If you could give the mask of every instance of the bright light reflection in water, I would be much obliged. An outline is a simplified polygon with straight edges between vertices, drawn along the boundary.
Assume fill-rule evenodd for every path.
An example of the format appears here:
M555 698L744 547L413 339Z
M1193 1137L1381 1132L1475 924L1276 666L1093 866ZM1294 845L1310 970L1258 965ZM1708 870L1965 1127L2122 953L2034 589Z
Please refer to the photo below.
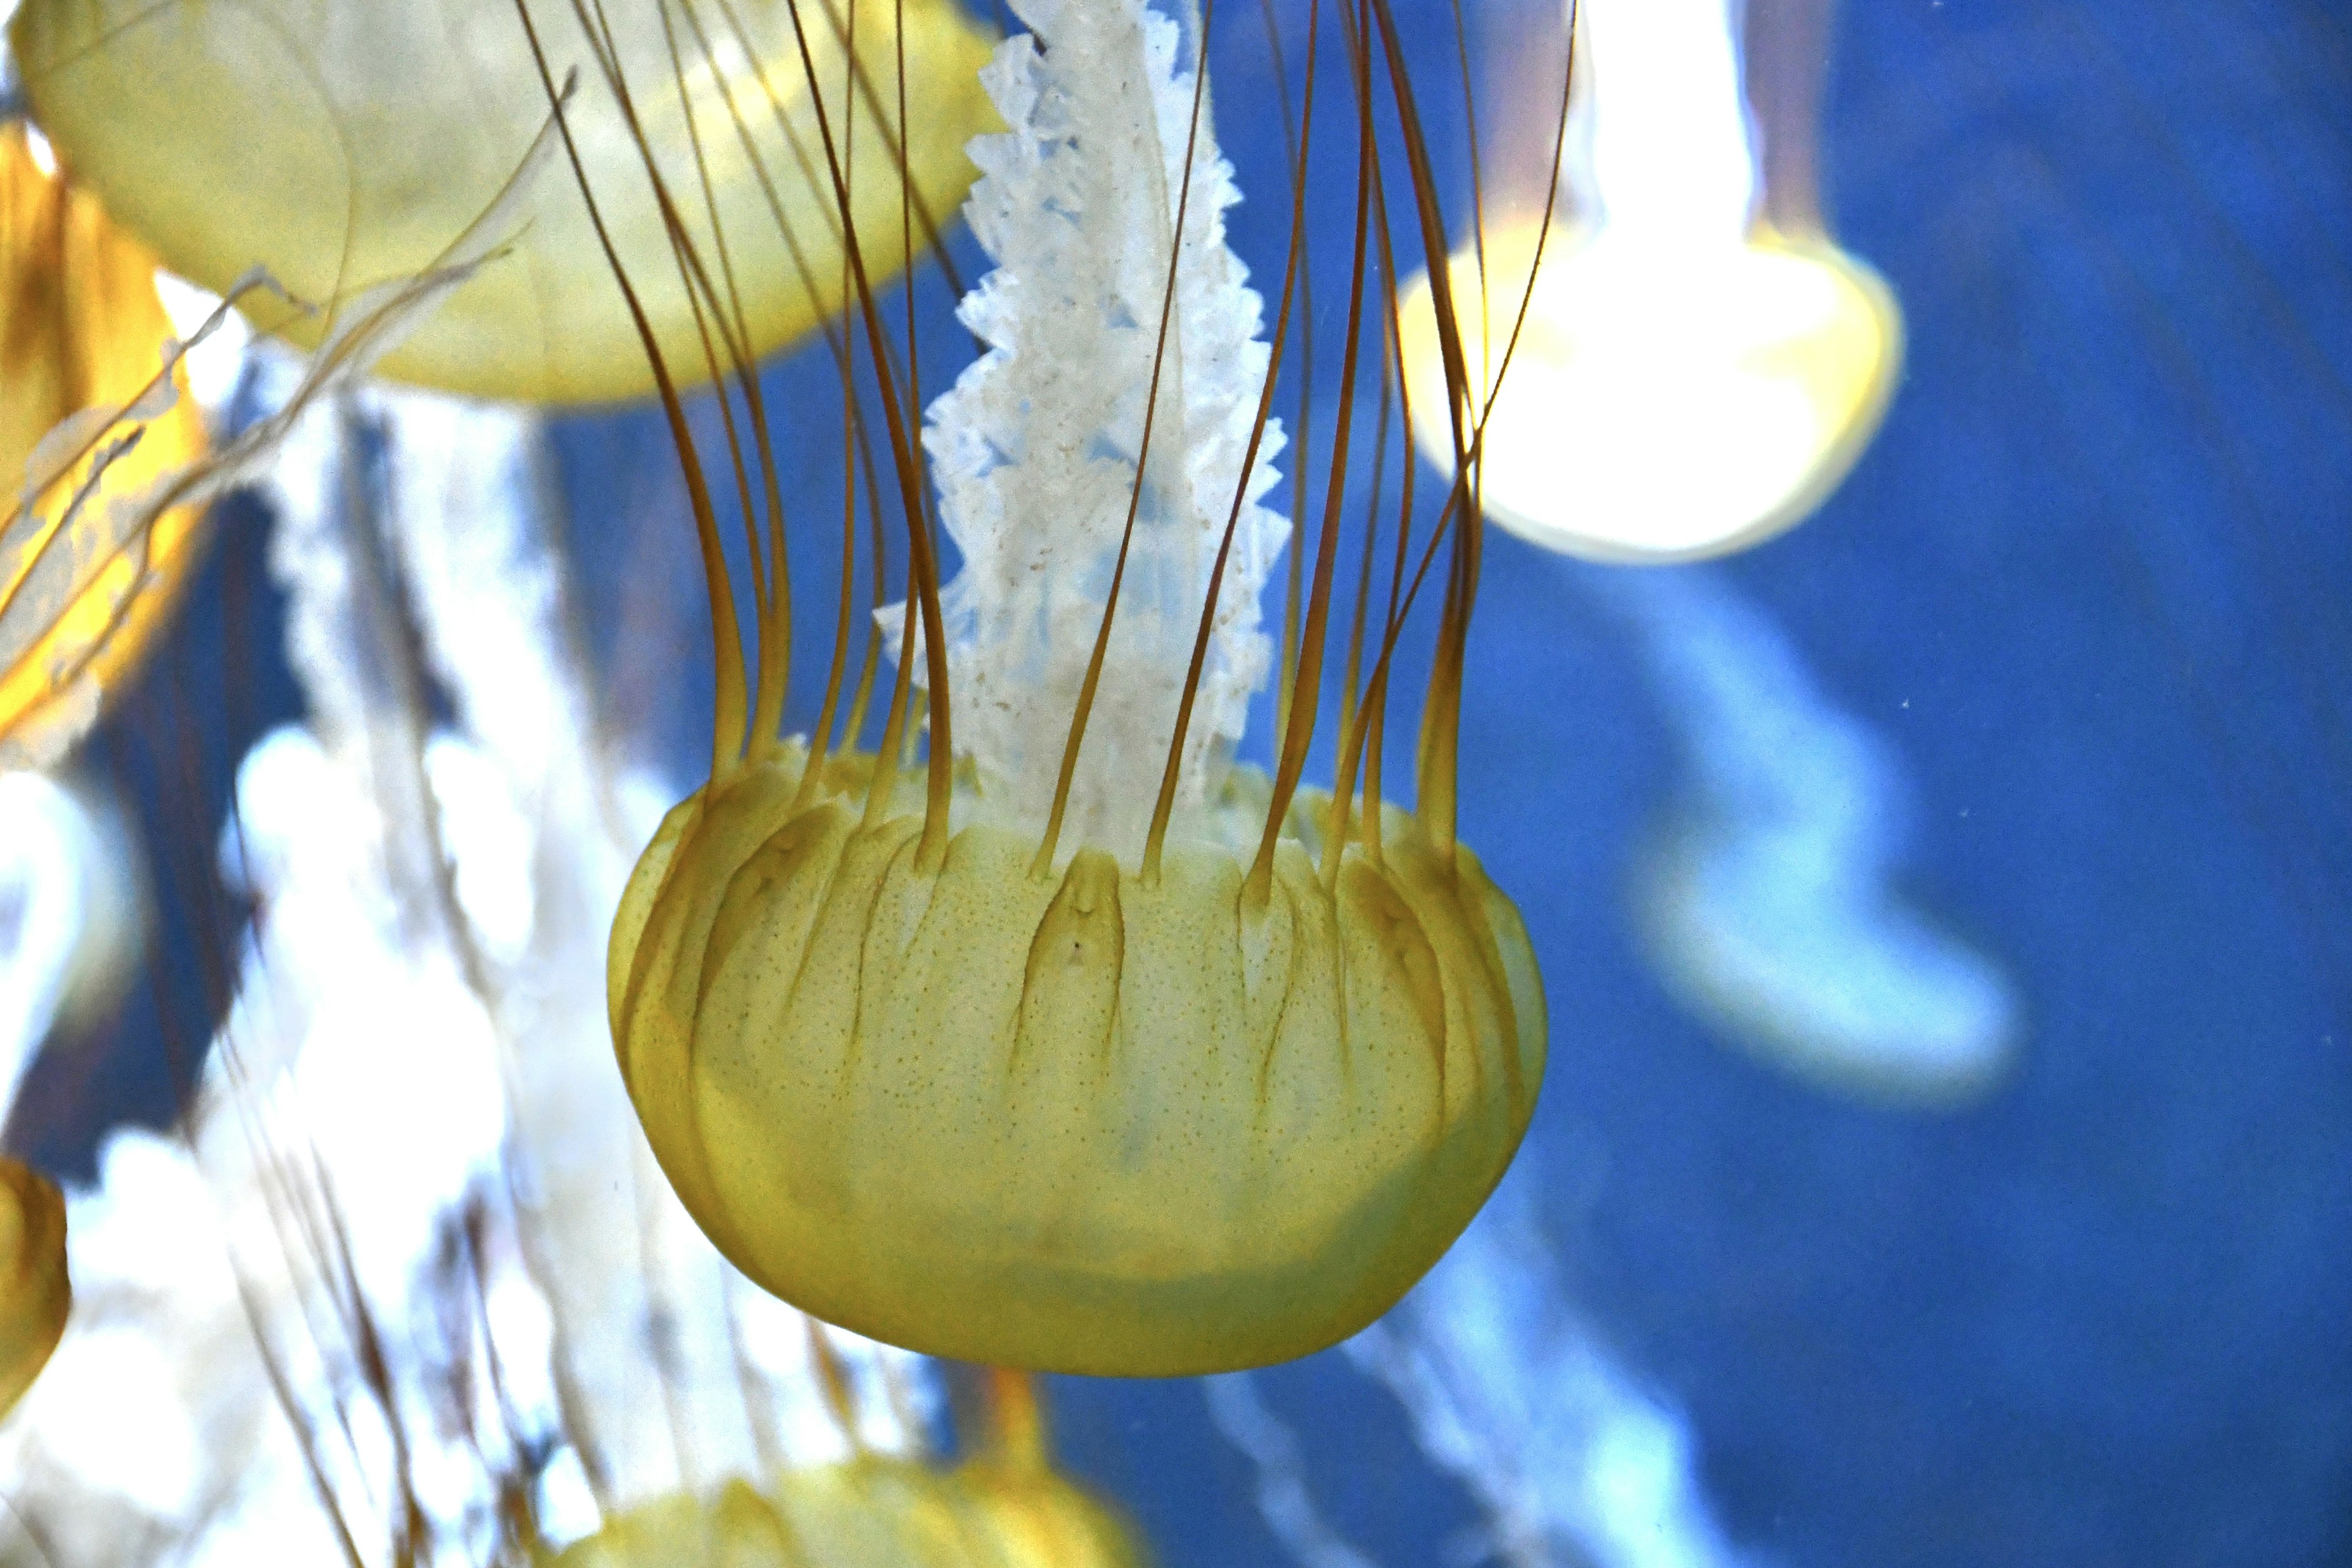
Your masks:
M1578 11L1577 85L1562 160L1562 189L1499 399L1486 429L1483 498L1490 519L1543 546L1593 559L1634 562L1704 557L1748 546L1801 520L1837 485L1876 428L1893 390L1902 354L1902 317L1882 279L1831 242L1807 192L1767 209L1726 0L1583 0ZM1539 198L1490 220L1484 257L1469 247L1452 258L1453 289L1475 383L1491 384L1510 342L1543 231ZM1453 462L1435 325L1424 279L1406 297L1402 350L1417 402L1416 436L1441 468ZM1763 131L1810 142L1812 103L1802 94ZM1558 100L1511 104L1512 114L1550 119ZM1822 11L1825 0L1793 0L1786 12Z

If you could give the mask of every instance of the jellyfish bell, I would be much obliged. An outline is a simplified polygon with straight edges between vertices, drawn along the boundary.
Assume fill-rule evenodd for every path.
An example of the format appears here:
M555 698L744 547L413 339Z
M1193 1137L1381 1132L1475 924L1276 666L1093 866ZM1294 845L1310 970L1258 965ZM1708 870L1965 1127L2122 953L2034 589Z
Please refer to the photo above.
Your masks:
M927 864L923 802L909 784L885 795L844 764L800 807L798 758L742 769L674 812L642 859L614 929L614 1031L631 1092L679 1194L722 1249L760 1283L826 1321L929 1353L1063 1371L1171 1376L1288 1360L1342 1340L1383 1312L1450 1245L1499 1178L1530 1114L1546 1042L1541 985L1517 915L1465 847L1443 852L1409 813L1386 811L1377 853L1351 843L1331 879L1309 852L1328 799L1305 791L1260 891L1246 859L1209 837L1168 845L1153 873L1087 847L1049 877L1033 875L1035 835L974 814ZM1263 781L1243 778L1224 804L1229 826L1258 826L1241 799Z
M1822 237L1761 232L1738 245L1679 255L1600 233L1586 237L1554 230L1538 257L1541 223L1490 230L1483 257L1488 288L1456 296L1460 331L1490 334L1493 363L1508 354L1509 392L1495 399L1486 424L1481 496L1489 518L1533 543L1590 560L1633 563L1688 561L1748 549L1801 521L1836 489L1877 430L1900 374L1903 322L1890 289L1872 268ZM1425 276L1402 299L1403 359L1422 397L1443 395L1436 331ZM1442 427L1418 426L1433 460L1452 464ZM1456 279L1476 279L1481 257L1468 248L1454 258ZM1524 321L1515 318L1522 292L1528 296Z
M1007 1548L1010 1532L983 1491L960 1471L942 1472L913 1458L874 1455L786 1473L762 1488L739 1477L710 1498L676 1494L626 1511L545 1560L554 1568L1123 1568L1136 1560L1129 1552L1078 1549L1048 1553ZM1080 1509L1099 1508L1056 1477L1053 1484Z
M1336 788L1302 786L1318 707L1351 421L1343 419L1272 774L1230 761L1252 695L1273 666L1255 602L1289 530L1264 503L1280 437L1266 416L1277 362L1222 224L1235 194L1175 22L1137 1L1030 1L985 77L1011 131L976 144L971 225L999 265L961 312L988 352L932 405L924 437L963 574L943 586L896 378L877 376L905 515L910 596L877 618L899 670L876 752L833 742L845 645L810 737L782 741L781 563L754 580L758 659L748 659L698 460L680 440L710 588L719 707L711 780L667 818L635 870L612 931L607 994L620 1068L664 1171L712 1241L757 1283L821 1318L908 1348L992 1364L1106 1374L1176 1375L1265 1364L1327 1347L1385 1311L1453 1242L1503 1173L1530 1119L1549 1036L1539 976L1518 915L1453 832L1454 721L1479 534L1474 506L1394 546L1388 625L1353 629ZM1444 600L1414 811L1386 804L1378 781L1391 655L1423 584ZM1358 289L1348 317L1349 372L1384 314ZM872 290L856 300L876 364L891 365ZM930 731L923 765L910 763L919 700Z
M1744 50L1726 0L1577 0L1570 140L1543 171L1541 200L1514 199L1506 170L1498 219L1453 258L1454 325L1469 346L1468 373L1483 392L1508 366L1509 395L1493 398L1483 426L1482 499L1492 520L1536 544L1590 560L1633 563L1685 561L1748 548L1802 521L1837 487L1877 431L1900 375L1903 316L1885 279L1835 243L1821 214L1812 165L1830 0L1759 0L1746 7ZM1415 401L1444 395L1435 310L1425 273L1402 295L1399 347ZM1423 421L1415 430L1431 460L1450 468L1455 455L1442 422ZM1556 81L1521 103L1513 112L1546 124L1559 108Z
M26 127L0 125L0 760L48 761L94 716L99 694L125 677L167 621L204 538L200 508L171 507L127 536L115 532L118 506L203 455L208 442L203 418L176 368L163 381L173 329L157 292L155 257L114 224L89 191L68 184L37 156ZM86 422L144 404L137 441L49 439L77 416Z
M478 394L562 402L640 395L648 385L629 310L640 306L674 353L709 324L683 291L621 300L576 204L544 200L530 173L543 162L546 110L513 8L500 0L448 0L436 6L33 3L8 18L10 53L52 161L37 160L25 125L0 131L0 472L7 475L0 561L0 762L53 762L95 721L100 693L124 674L166 618L203 536L201 500L255 467L289 421L212 454L177 352L159 375L172 331L155 289L157 256L205 289L233 296L268 327L319 353L294 402L363 370ZM724 338L746 363L829 320L845 289L840 211L816 199L807 156L817 107L830 93L846 158L865 163L845 208L867 232L877 276L922 250L971 175L961 144L989 112L972 74L985 40L953 0L910 0L858 25L819 5L803 31L790 0L698 10L630 8L610 34L618 65L675 79L681 91L636 102L609 93L576 116L592 170L621 158L691 159L701 200L687 207L615 205L605 229L637 263L668 251L670 220L722 262L731 285ZM887 123L871 79L885 58L922 86L925 113ZM146 507L168 485L181 504ZM40 482L16 493L37 458Z
M712 1495L674 1494L625 1511L548 1559L551 1568L1141 1568L1148 1560L1120 1513L1055 1469L1041 1442L1013 1448L986 1439L972 1455L946 1468L915 1456L864 1451L839 1462L789 1468L759 1486L738 1477ZM1024 1379L1012 1397L1034 1401Z
M322 301L435 266L450 238L497 198L544 121L547 110L511 0L384 5L294 0L225 5L194 0L23 0L9 34L27 100L66 162L177 273L219 293L258 263L299 298ZM600 9L631 81L685 86L624 106L592 71L581 84L575 130L588 168L608 179L639 159L639 137L677 180L682 217L714 266L722 249L742 288L731 303L753 359L801 337L837 311L845 291L838 222L810 174L816 98L802 65L803 40L861 180L850 204L874 265L921 252L971 177L961 148L987 121L975 74L987 41L955 0L856 6L854 43L839 0L737 0L728 5ZM379 366L386 377L483 396L570 404L642 396L651 389L633 324L576 202L534 199L511 240L512 260L471 279ZM604 216L627 262L650 278L669 265L665 215L652 204L613 203ZM683 290L651 289L644 300L660 340L683 370L701 363L694 304ZM903 52L922 110L903 122L874 89ZM309 349L332 329L333 314L285 311L262 323ZM553 48L578 35L562 0L534 0Z
M1097 1499L1051 1469L1016 1471L987 1461L970 1461L945 1471L913 1458L870 1453L835 1464L787 1471L762 1488L740 1478L730 1481L712 1498L674 1495L627 1511L546 1560L552 1568L1139 1568L1146 1561L1123 1521Z

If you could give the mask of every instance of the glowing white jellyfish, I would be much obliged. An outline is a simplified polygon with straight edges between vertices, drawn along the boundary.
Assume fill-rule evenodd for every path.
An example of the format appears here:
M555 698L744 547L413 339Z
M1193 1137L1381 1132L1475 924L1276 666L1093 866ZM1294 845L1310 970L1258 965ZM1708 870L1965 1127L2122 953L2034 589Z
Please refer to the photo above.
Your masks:
M1763 0L1748 7L1747 96L1733 19L1742 8L1721 0L1578 0L1570 138L1558 169L1559 203L1512 202L1507 183L1484 237L1454 258L1454 307L1470 353L1473 385L1501 388L1484 427L1482 497L1492 520L1539 545L1599 561L1662 562L1718 554L1751 545L1802 520L1839 483L1877 428L1899 374L1903 319L1885 281L1832 241L1814 195L1811 157L1829 0ZM1454 462L1433 311L1425 277L1403 300L1400 346L1417 405L1416 436L1441 468ZM1509 105L1513 114L1550 124L1558 98Z

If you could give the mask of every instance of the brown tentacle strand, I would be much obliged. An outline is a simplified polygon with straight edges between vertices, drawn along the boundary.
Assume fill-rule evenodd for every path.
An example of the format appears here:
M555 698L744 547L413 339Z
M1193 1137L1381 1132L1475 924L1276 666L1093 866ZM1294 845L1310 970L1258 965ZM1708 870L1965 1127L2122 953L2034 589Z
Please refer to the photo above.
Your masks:
M1477 97L1474 89L1466 25L1462 0L1451 0L1456 56L1466 131L1472 218L1471 228L1480 304L1481 375L1491 374L1491 343L1488 327L1488 258L1486 243L1486 202Z
M1391 568L1381 643L1384 657L1401 634L1404 580L1410 553L1418 466L1412 455L1415 450L1412 399L1403 375L1402 331L1393 239L1382 188L1375 184L1376 231L1387 295L1384 312L1385 356L1395 383L1403 451L1407 454L1401 481L1395 548ZM1384 679L1367 689L1369 718L1365 784L1369 819L1377 825L1384 798L1381 780L1385 751L1388 686Z
M1353 70L1359 135L1358 193L1350 291L1338 416L1336 419L1322 528L1318 545L1313 587L1301 641L1298 679L1258 852L1245 884L1252 903L1262 902L1270 890L1274 856L1280 831L1303 772L1319 706L1322 665L1328 639L1329 605L1345 493L1355 386L1361 344L1371 209L1369 188L1375 171L1370 153L1374 133L1369 66L1359 48ZM1343 833L1331 837L1327 847L1333 868L1345 840Z
M811 799L825 757L843 687L854 614L854 569L856 553L858 479L855 422L845 416L842 432L844 491L842 500L843 563L840 577L836 624L825 689L819 713L811 731L809 760L795 794L795 806L804 806ZM840 360L841 395L845 409L855 407L858 396L854 381L855 346L853 342Z
M854 578L857 485L855 424L846 415L859 404L855 377L856 349L853 340L837 359L844 414L842 442L844 495L842 501L843 548L835 631L824 698L811 733L809 757L795 794L796 809L811 801L823 767L842 692L854 615ZM843 159L845 190L854 195L856 174L855 98L848 100ZM856 7L854 2L843 44L847 60L856 59ZM842 264L844 297L852 287L845 250ZM848 223L850 195L843 198L844 223Z
M740 753L749 716L744 651L735 614L733 595L706 481L677 390L643 305L609 235L564 110L566 91L557 89L542 44L524 0L515 0L536 66L597 238L621 290L650 365L688 488L712 616L716 694L711 775L717 779L732 771Z
M875 770L869 781L863 824L869 829L881 824L894 791L910 727L910 707L921 695L911 690L913 637L919 610L910 596L902 607L899 646L895 664L896 673L882 736L877 749Z
M944 860L952 796L951 707L938 567L921 500L923 479L899 392L887 370L888 357L879 313L857 237L844 166L819 86L797 0L787 0L804 74L807 79L843 229L844 248L854 277L860 315L874 360L909 541L909 590L920 605L930 701L931 748L925 823L915 863L925 872L935 870Z
M1359 699L1371 585L1375 575L1381 506L1391 430L1393 393L1391 374L1394 362L1386 353L1386 320L1383 323L1383 362L1380 383L1370 477L1371 490L1365 512L1367 521L1358 569L1346 665L1342 684L1339 732L1344 739L1353 736L1363 703ZM1366 851L1377 865L1381 856L1379 805L1376 795L1368 790L1364 809ZM1333 837L1345 844L1344 806L1353 789L1352 765L1346 774L1335 774ZM1383 279L1384 291L1392 305L1393 280Z
M1310 142L1321 0L1309 0L1307 60L1302 100L1301 126L1292 186L1293 219L1283 286L1259 404L1236 483L1235 494L1213 563L1145 848L1141 876L1146 884L1156 883L1167 830L1172 816L1183 748L1205 660L1223 576L1249 484L1269 420L1296 292L1300 280L1304 230L1305 166Z
M1314 310L1311 272L1300 275L1300 384L1292 478L1293 514L1303 517L1307 512L1306 468L1311 443ZM1286 584L1284 615L1278 649L1278 669L1275 717L1277 729L1286 726L1296 676L1295 651L1303 601L1303 580L1299 552L1286 550ZM1296 198L1302 174L1297 162L1297 132L1294 126L1280 30L1271 0L1261 0L1261 10L1283 131L1286 169ZM1305 208L1298 208L1298 222L1303 225Z
M1449 397L1457 497L1469 497L1475 479L1468 430L1469 380L1454 300L1443 214L1426 139L1419 117L1391 0L1368 0L1389 79L1412 185ZM1460 680L1476 574L1481 522L1474 505L1465 506L1455 541L1423 722L1417 810L1441 855L1449 854L1454 841Z
M754 444L767 519L767 563L763 573L760 541L751 534L750 499L745 500L746 542L754 577L754 598L761 609L758 679L751 728L753 748L771 746L778 733L790 679L792 606L782 484L756 365L751 348L751 334L696 115L692 114L668 0L664 0L662 14L678 93L732 313L731 342L736 374ZM677 0L688 19L706 63L713 65L712 78L720 81L730 117L741 133L741 120L735 116L731 90L711 59L707 37L691 13L691 0Z
M776 595L765 563L741 437L713 344L704 302L689 283L688 295L716 393L735 484L752 583L752 600L758 633L749 749L756 756L772 743L780 721L787 670L779 668L777 640L772 633ZM713 296L709 304L726 346L728 361L745 402L745 416L758 446L771 508L772 529L781 502L741 297L697 119L692 113L668 0L662 0L660 11L674 80L725 290L724 302ZM674 249L682 242L675 232L670 239Z
M1298 645L1298 689L1294 696L1258 849L1245 885L1252 901L1260 903L1273 887L1276 847L1306 764L1322 696L1322 662L1331 620L1331 579L1339 561L1339 521L1348 491L1348 447L1355 429L1355 374L1364 343L1364 286L1371 241L1371 180L1376 179L1371 118L1371 67L1362 47L1349 47L1358 123L1355 164L1355 262L1348 287L1348 341L1340 365L1339 416L1331 431L1331 476L1325 483L1322 536L1315 546L1315 592L1307 602L1307 622ZM1345 847L1345 799L1336 799L1334 830L1327 838L1327 879L1339 874L1339 857ZM1355 41L1355 25L1347 33Z
M858 678L843 730L843 747L853 750L863 731L881 646L878 616L885 607L886 550L871 446L863 421L852 408L853 421L866 489L872 543L871 606L876 617L868 619ZM915 305L910 213L919 203L903 151L908 136L905 0L894 0L894 44L898 117L893 152L900 174L900 239L909 261L901 270L910 405L923 406ZM943 273L959 295L963 290L925 211L922 217L932 253L939 258ZM936 542L935 500L927 510L927 523ZM845 540L845 574L850 570L848 545Z
M882 644L878 616L886 608L887 563L886 531L880 507L880 487L868 433L860 411L854 407L849 412L857 449L869 528L870 558L870 608L875 614L866 626L858 679L842 728L842 747L853 750L864 731ZM853 569L845 560L845 572Z

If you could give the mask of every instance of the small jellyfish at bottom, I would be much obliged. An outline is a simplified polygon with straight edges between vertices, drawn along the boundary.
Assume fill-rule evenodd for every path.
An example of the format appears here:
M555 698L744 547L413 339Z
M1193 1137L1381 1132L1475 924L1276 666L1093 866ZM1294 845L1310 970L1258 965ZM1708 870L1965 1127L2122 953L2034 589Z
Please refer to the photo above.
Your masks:
M982 1431L966 1458L944 1468L915 1456L859 1451L835 1463L788 1469L762 1485L738 1477L709 1496L680 1494L633 1509L545 1560L550 1568L1143 1568L1149 1559L1118 1511L1055 1470L1047 1448L1040 1395L1026 1374L992 1370L977 1374L987 1383Z

